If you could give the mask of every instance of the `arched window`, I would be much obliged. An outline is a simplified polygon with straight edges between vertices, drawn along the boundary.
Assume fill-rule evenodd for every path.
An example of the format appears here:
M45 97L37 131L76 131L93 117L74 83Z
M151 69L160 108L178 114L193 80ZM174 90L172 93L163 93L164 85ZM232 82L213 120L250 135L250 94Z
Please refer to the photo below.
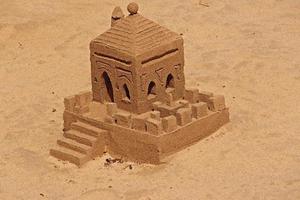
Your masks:
M104 84L105 84L106 90L105 100L112 102L114 102L113 89L111 81L108 74L106 73L108 72L103 72L102 76Z
M127 85L125 84L123 84L123 93L122 91L123 95L123 99L129 101L130 101L131 97L130 98L130 93Z
M151 81L149 84L148 89L147 96L148 94L148 99L150 99L156 97L156 86L155 82Z
M166 85L165 87L168 88L174 88L175 86L174 82L174 78L172 74L170 74L167 76Z

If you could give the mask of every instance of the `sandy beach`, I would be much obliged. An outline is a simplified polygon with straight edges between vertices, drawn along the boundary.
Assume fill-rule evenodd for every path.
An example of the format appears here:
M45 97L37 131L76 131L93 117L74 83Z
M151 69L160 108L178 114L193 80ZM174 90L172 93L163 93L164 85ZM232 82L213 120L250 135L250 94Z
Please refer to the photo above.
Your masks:
M108 155L89 162L81 168L66 162L59 161L49 155L49 149L56 145L56 141L62 133L63 123L62 114L64 109L63 98L91 88L90 77L89 42L110 27L111 12L115 6L120 6L127 15L126 6L131 1L123 0L29 0L0 0L0 150L0 200L11 200L47 199L56 200L93 200L100 199L115 200L119 199L130 200L222 200L226 199L261 200L296 200L300 198L300 0L190 0L186 1L176 0L137 0L140 14L183 35L185 51L185 70L186 86L196 86L200 89L225 95L226 103L230 110L231 122L212 135L190 147L167 158L163 164L157 166L127 162L105 165Z

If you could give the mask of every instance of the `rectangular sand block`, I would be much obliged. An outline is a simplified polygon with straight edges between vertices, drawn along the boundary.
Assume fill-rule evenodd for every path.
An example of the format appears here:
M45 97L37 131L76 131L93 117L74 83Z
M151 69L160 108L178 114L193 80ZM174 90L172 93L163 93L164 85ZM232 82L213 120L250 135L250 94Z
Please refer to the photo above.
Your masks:
M181 126L183 126L192 121L192 113L191 108L180 108L176 113L177 124Z

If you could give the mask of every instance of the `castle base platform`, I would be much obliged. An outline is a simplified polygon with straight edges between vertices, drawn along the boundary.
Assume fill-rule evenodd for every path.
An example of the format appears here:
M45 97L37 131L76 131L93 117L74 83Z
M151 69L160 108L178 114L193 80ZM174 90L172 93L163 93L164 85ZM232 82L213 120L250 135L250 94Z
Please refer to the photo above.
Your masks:
M209 101L198 101L194 103L190 103L186 100L178 101L168 105L162 104L154 106L153 110L139 115L130 113L116 108L112 103L104 104L97 102L91 100L91 92L86 92L65 99L64 124L64 135L57 141L58 147L50 150L50 154L61 160L67 160L79 166L81 166L88 161L107 152L112 156L135 162L157 164L161 163L163 158L167 156L183 149L206 137L214 132L229 121L229 112L225 105L221 106Z

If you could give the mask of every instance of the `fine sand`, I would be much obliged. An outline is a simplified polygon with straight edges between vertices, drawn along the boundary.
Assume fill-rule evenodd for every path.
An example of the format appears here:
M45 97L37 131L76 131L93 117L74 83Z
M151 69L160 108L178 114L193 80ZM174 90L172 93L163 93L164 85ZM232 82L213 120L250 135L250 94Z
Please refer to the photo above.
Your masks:
M139 13L183 35L185 42L185 65L186 85L225 95L227 105L230 106L231 122L211 136L186 149L167 158L160 166L142 165L126 162L103 166L108 155L90 162L81 169L69 163L59 161L49 156L49 148L56 146L56 140L62 133L63 97L91 88L90 80L89 41L110 27L110 14L116 5L120 5L127 16L126 6L129 1L113 0L0 0L0 152L0 200L34 200L43 199L66 200L122 199L129 200L164 200L241 199L246 200L273 199L280 200L284 199L295 200L300 199L300 0L294 0L171 0L151 0L137 1L140 7Z

